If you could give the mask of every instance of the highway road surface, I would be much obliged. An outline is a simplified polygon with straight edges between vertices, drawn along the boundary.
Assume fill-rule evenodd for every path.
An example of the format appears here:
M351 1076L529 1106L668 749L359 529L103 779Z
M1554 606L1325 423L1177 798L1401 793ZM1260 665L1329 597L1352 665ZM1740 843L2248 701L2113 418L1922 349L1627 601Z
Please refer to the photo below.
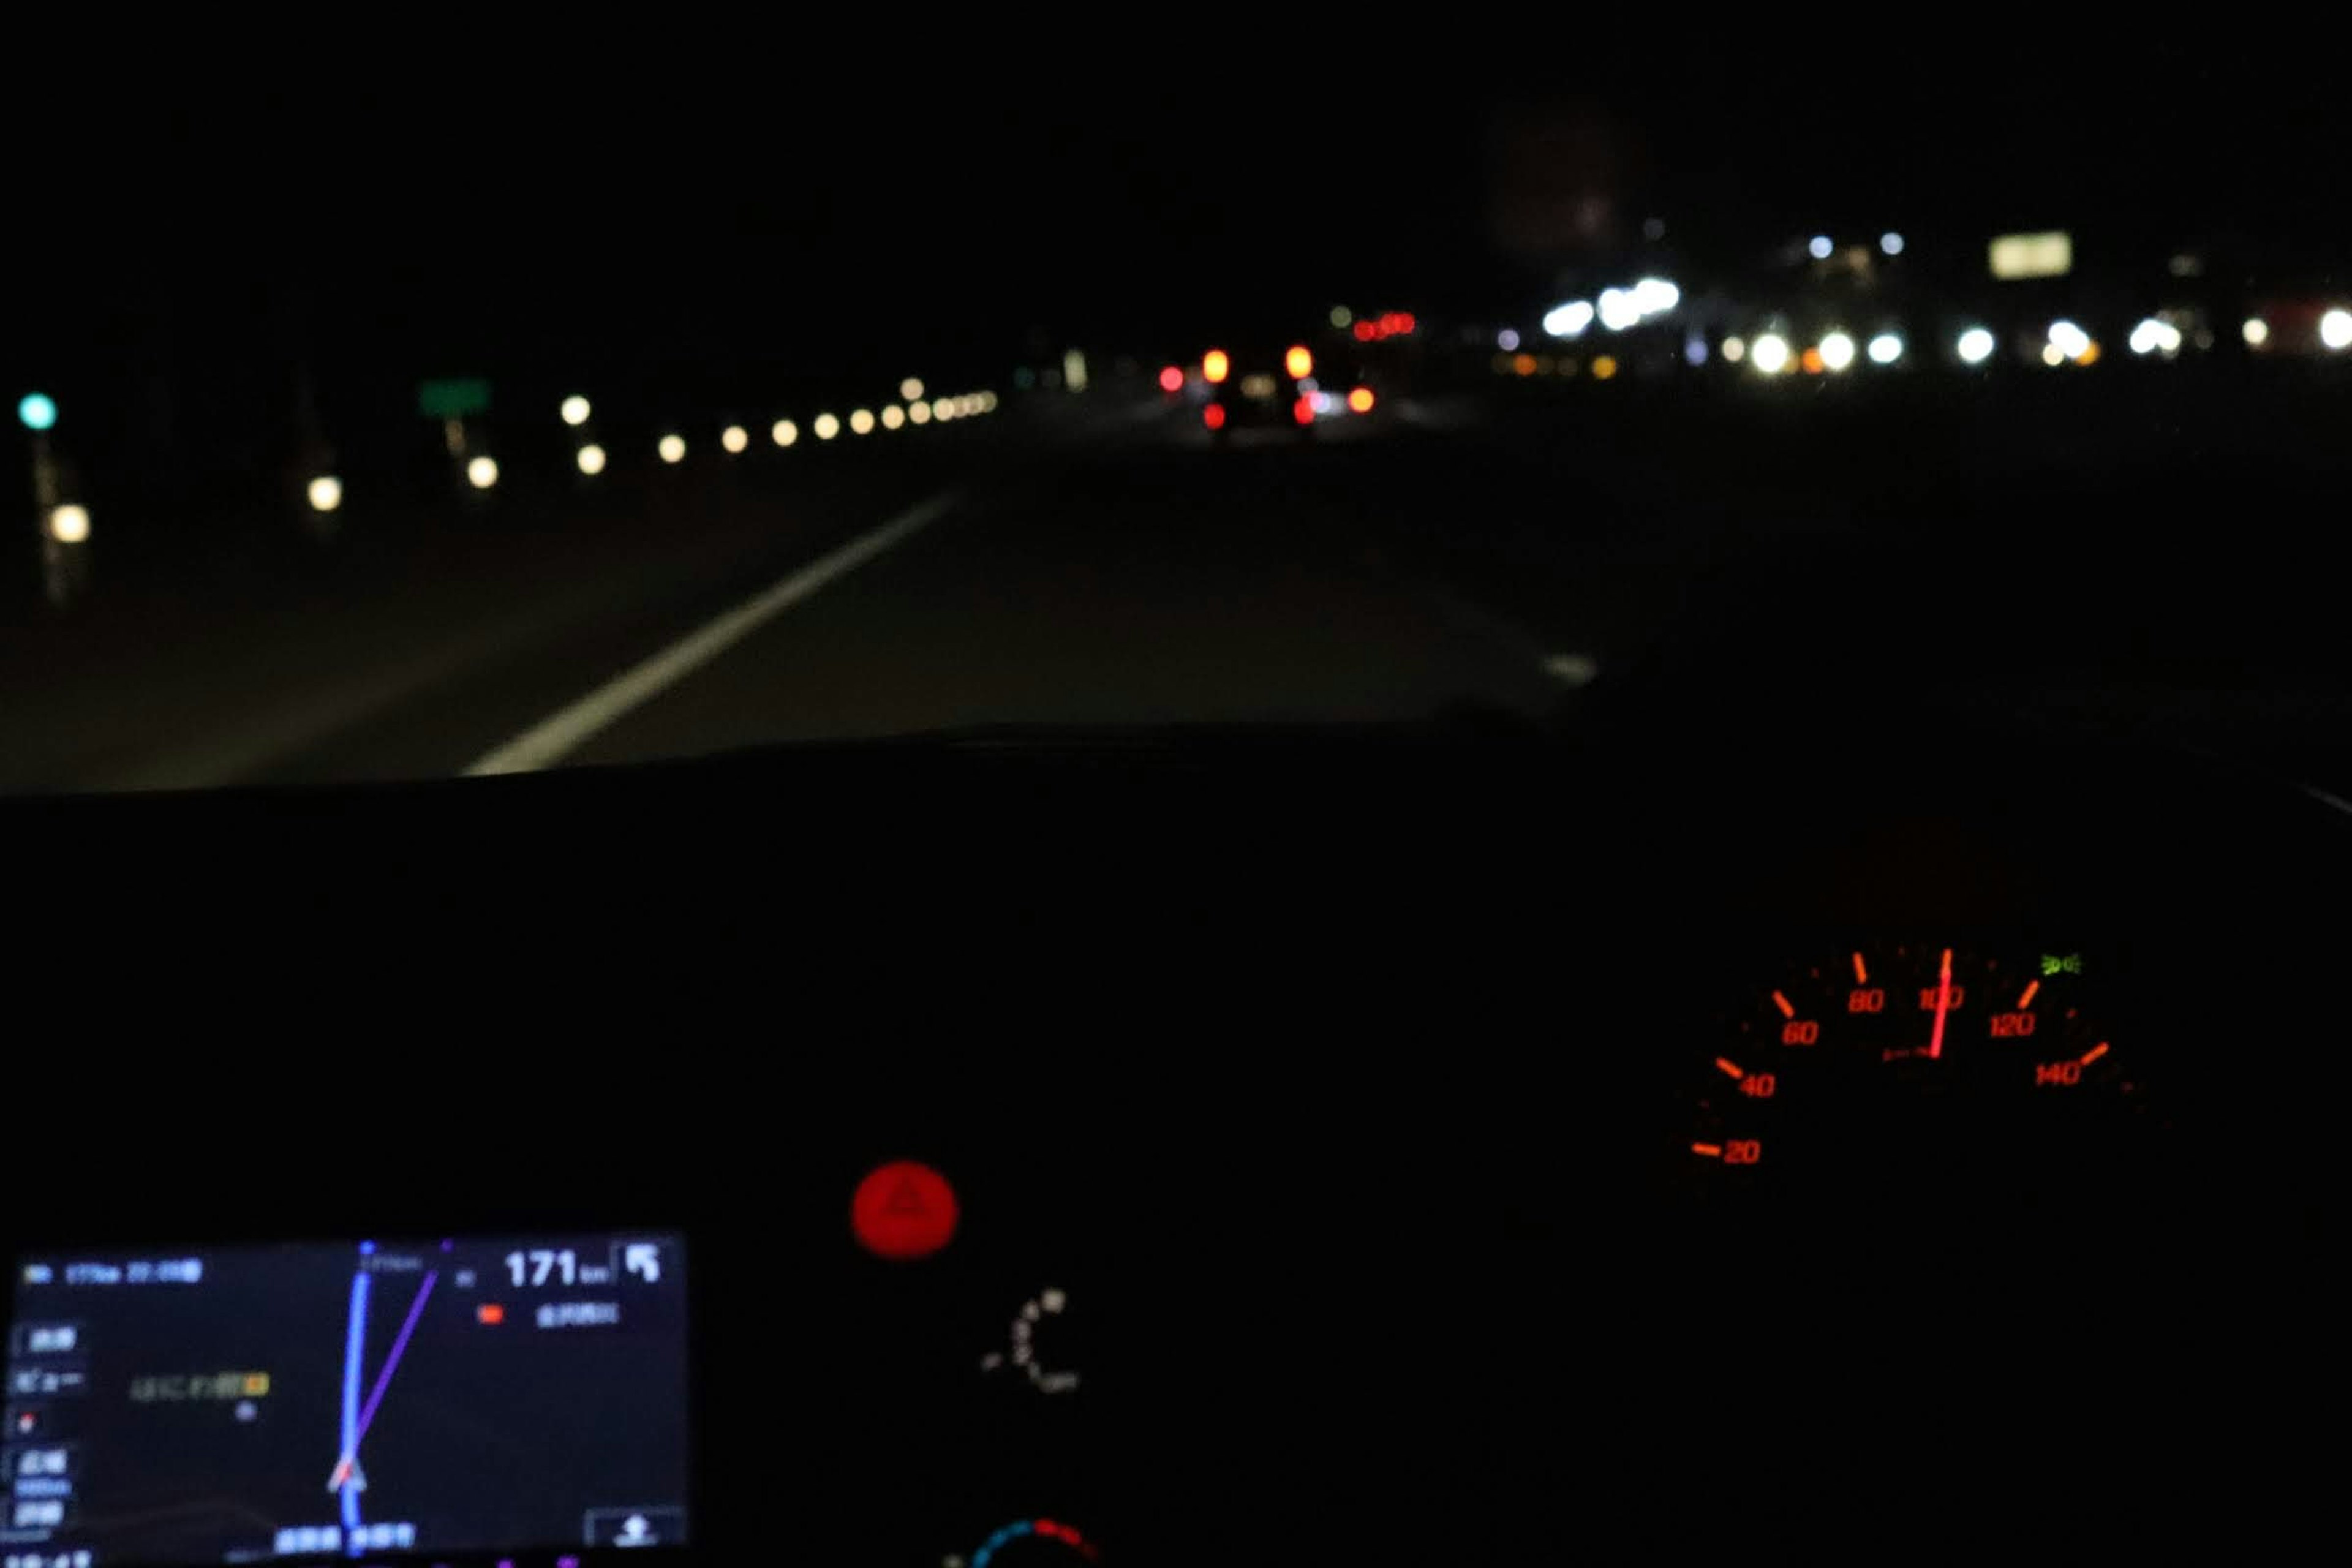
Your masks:
M328 784L647 762L808 740L902 735L975 726L1456 720L1549 725L1639 670L1740 674L1792 647L1820 656L1807 668L1882 675L1912 634L1939 659L1923 680L1996 667L2011 626L2098 628L2049 637L2032 680L2040 696L2149 694L2168 713L2220 681L2339 721L2346 683L2273 570L2253 573L2232 599L2212 563L2169 549L2118 557L2114 514L2068 498L2017 523L2032 487L1986 464L1939 469L1863 427L1793 443L1785 409L1660 410L1583 398L1506 407L1468 398L1399 399L1305 440L1266 430L1213 447L1193 414L1148 393L1018 405L961 426L728 456L708 440L674 469L647 463L601 489L520 474L493 506L444 517L363 516L320 567L157 582L118 569L83 611L0 628L0 787L12 793ZM1835 709L1810 690L1792 700L1815 723Z

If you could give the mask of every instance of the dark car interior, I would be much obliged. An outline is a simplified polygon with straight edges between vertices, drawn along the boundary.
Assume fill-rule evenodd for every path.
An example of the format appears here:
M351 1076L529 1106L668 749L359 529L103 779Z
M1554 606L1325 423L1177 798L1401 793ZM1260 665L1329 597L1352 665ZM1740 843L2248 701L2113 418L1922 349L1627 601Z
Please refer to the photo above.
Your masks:
M1914 1538L1927 1516L2099 1542L2222 1525L2308 1462L2265 1414L2311 1397L2329 1091L2326 892L2344 873L2343 808L2269 773L2122 741L1962 718L1864 755L1830 734L1801 771L1769 766L1777 722L1702 724L1650 706L1572 741L1463 718L1433 730L969 735L474 784L52 803L18 811L30 910L14 969L33 1026L9 1053L12 1256L394 1237L677 1236L691 1254L688 1489L656 1551L880 1563L1408 1560L1562 1552L1604 1531L1663 1552ZM851 1195L868 1171L910 1159L954 1191L952 1239L922 1258L877 1258L854 1234ZM2068 999L2041 1041L1996 1037L1986 997L1937 1014L1943 964ZM419 1561L469 1561L460 1480L415 1462L370 1494L410 1487ZM1866 1025L1889 1059L1828 1071L1780 1033L1806 1013L1832 1047ZM84 1501L101 1562L139 1556L140 1511ZM1890 984L1896 1019L1836 1012L1850 963ZM1948 1022L1950 1059L1997 1063L1964 1082L1902 1061ZM782 796L837 831L796 841L765 830ZM79 1420L135 1369L97 1350ZM1776 1104L1723 1074L1778 1075ZM1744 1167L1718 1149L1762 1127Z

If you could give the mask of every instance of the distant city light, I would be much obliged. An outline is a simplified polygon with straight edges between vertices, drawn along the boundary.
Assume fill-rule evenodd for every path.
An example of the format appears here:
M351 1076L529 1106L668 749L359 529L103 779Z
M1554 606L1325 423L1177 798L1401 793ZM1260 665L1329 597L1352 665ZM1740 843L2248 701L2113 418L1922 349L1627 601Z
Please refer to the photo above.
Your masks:
M561 405L561 416L564 424L569 426L578 426L585 423L591 416L592 408L589 400L583 396L574 395L565 398Z
M2270 336L2270 330L2266 321L2259 317L2246 319L2242 328L2242 335L2245 343L2250 347L2260 348L2266 344Z
M1595 307L1589 301L1580 300L1559 304L1544 316L1542 325L1547 334L1556 338L1576 338L1588 329L1596 316Z
M1765 333L1757 337L1749 346L1748 358L1759 372L1768 374L1779 374L1787 368L1791 359L1790 344L1778 333Z
M1082 351L1074 347L1066 351L1063 363L1063 381L1071 392L1082 392L1086 390L1089 380L1088 369Z
M799 437L799 431L795 423L789 419L779 419L772 426L771 435L774 444L780 447L788 447L795 444Z
M1670 312L1678 306L1681 295L1678 286L1668 280L1656 278L1645 278L1637 281L1632 291L1633 303L1637 310L1643 316Z
M895 403L881 409L879 419L885 430L895 431L902 427L906 422L906 410Z
M839 434L840 421L832 413L826 412L819 415L813 423L813 431L821 441L831 441Z
M1598 296L1598 317L1603 328L1612 331L1622 331L1639 323L1643 313L1633 291L1622 289L1608 289Z
M1694 330L1686 335L1684 349L1684 356L1687 363L1695 368L1705 365L1709 357L1708 346L1703 334Z
M953 399L942 396L934 399L929 405L934 418L942 422L953 419L958 413Z
M470 485L477 489L489 489L499 481L499 467L495 459L486 455L478 455L470 459L467 467L467 477Z
M730 455L740 455L747 449L750 443L750 437L745 428L738 425L730 425L722 430L720 439L722 447Z
M978 409L982 414L992 413L999 405L998 395L992 390L979 393L976 396Z
M1904 342L1900 335L1891 332L1881 332L1872 337L1866 346L1867 356L1873 363L1884 366L1893 364L1901 359L1905 349Z
M663 463L674 465L683 460L687 451L687 445L682 437L674 433L663 436L657 445L657 453Z
M1822 338L1818 345L1822 363L1831 372L1843 372L1851 366L1856 355L1856 346L1853 339L1843 331L1832 331Z
M87 542L90 531L90 521L87 510L81 506L69 503L55 507L48 515L47 527L52 538L60 543L78 544Z
M307 499L312 509L320 513L331 512L339 509L342 497L342 488L339 479L330 474L312 478L307 488Z
M2052 323L2046 335L2048 344L2058 350L2063 359L2079 359L2092 348L2092 341L2086 331L2069 320L2062 319Z
M583 474L592 477L602 473L606 466L606 453L601 446L593 443L583 446L578 451L576 458L578 468Z
M1213 384L1221 384L1228 378L1231 369L1230 356L1222 349L1212 349L1202 358L1202 373L1204 380Z
M925 394L925 384L919 378L910 376L902 380L898 388L900 398L910 403L923 398Z
M875 416L870 410L859 408L854 410L848 420L849 427L853 434L861 437L871 432L876 426Z
M1184 373L1180 366L1170 365L1163 368L1159 374L1158 383L1163 391L1171 395L1181 391L1184 382Z
M1963 362L1971 365L1981 364L1992 355L1996 347L1995 336L1988 330L1980 326L1966 329L1957 340L1957 352Z
M1375 395L1370 387L1359 385L1351 389L1348 395L1347 403L1351 411L1360 415L1370 413L1376 404Z
M908 408L908 417L910 423L919 426L928 424L932 417L931 405L927 403L919 401L909 405Z
M1353 321L1352 313L1346 306L1334 306L1328 313L1328 320L1333 329L1344 331L1349 328Z
M55 426L58 411L54 401L45 394L35 392L24 395L17 405L17 416L24 427L33 432L46 432Z
M1305 345L1296 345L1287 350L1285 356L1284 364L1286 374L1294 380L1303 379L1312 374L1314 364L1313 354Z
M2182 335L2177 327L2158 318L2148 318L2141 321L2134 328L2127 341L2127 346L2136 356L2156 353L2170 355L2178 353L2182 344Z
M2342 351L2352 346L2352 311L2338 307L2323 313L2319 327L2319 336L2324 346L2332 351Z
M1827 235L1817 235L1809 241L1808 249L1811 256L1816 260L1827 260L1834 249L1833 240Z
M1601 354L1594 357L1591 365L1591 371L1595 379L1604 381L1613 378L1619 371L1619 365L1614 357L1607 354Z
M1735 335L1727 338L1723 341L1720 351L1723 358L1729 363L1738 364L1745 359L1748 350L1747 342L1740 337Z
M1880 237L1879 245L1883 253L1889 257L1901 256L1906 247L1906 241L1900 232L1887 231Z
M1496 346L1505 353L1515 352L1521 344L1521 335L1514 329L1506 327L1496 333Z

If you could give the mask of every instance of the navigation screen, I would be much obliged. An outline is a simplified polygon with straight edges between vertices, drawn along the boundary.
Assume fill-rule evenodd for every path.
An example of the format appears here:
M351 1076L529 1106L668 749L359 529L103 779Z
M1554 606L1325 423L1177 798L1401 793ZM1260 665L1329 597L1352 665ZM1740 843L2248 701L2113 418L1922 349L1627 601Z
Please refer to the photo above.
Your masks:
M686 1258L677 1236L632 1233L214 1249L58 1253L18 1259L7 1344L0 1568L63 1568L539 1548L676 1545L687 1541Z

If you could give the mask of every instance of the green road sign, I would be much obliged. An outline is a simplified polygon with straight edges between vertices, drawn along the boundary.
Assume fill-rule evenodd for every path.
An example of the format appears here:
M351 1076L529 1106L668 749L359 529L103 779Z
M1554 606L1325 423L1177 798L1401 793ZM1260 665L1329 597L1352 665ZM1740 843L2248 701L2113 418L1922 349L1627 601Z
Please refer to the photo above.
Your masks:
M487 414L490 406L491 386L488 380L464 378L426 381L419 384L418 406L421 415L429 418L444 420L460 418Z

